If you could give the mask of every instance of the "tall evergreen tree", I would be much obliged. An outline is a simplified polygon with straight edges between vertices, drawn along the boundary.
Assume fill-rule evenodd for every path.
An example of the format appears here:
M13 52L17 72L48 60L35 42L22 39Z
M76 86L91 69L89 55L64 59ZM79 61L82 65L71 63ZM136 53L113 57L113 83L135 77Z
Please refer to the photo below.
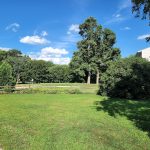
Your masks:
M80 52L80 56L82 59L84 63L84 66L86 66L88 74L87 81L88 84L90 84L91 77L91 73L93 69L94 64L92 60L92 59L94 55L94 51L96 44L95 37L96 31L97 25L98 27L96 19L92 17L90 17L86 19L84 23L79 26L80 32L78 33L82 36L82 40L78 42L78 48Z
M95 54L93 58L93 60L96 66L96 83L99 84L99 80L100 74L101 73L105 70L106 70L108 62L114 60L120 56L120 50L117 48L115 48L113 47L116 41L116 38L115 33L113 33L110 29L106 29L102 30L102 26L100 26L97 28L96 37L96 41Z
M85 68L84 63L80 55L80 51L78 50L79 51L75 51L73 54L73 56L71 61L69 65L70 75L70 81L73 82L85 82L86 72L85 74L86 70L86 66Z
M92 72L96 72L96 81L97 85L99 83L99 79L100 73L101 72L107 67L107 62L116 59L120 54L120 50L116 48L114 48L114 45L116 41L116 35L111 30L107 29L103 29L101 25L98 25L98 24L95 18L91 17L87 18L84 23L79 26L80 32L78 33L82 36L82 40L78 42L78 57L76 56L77 59L79 56L78 62L80 62L79 68L83 70L88 72L87 79L87 83L90 84L91 76Z

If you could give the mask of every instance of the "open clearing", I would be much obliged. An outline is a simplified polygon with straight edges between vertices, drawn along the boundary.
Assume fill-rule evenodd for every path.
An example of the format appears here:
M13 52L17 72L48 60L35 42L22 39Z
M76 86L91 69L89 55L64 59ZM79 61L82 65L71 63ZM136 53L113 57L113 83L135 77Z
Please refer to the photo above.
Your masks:
M11 94L7 95L0 95L0 148L7 150L99 150L117 150L115 149L124 150L150 150L150 140L149 136L150 120L150 105L148 102L124 101L112 99L107 100L102 97L91 94L79 94L75 95L63 94Z

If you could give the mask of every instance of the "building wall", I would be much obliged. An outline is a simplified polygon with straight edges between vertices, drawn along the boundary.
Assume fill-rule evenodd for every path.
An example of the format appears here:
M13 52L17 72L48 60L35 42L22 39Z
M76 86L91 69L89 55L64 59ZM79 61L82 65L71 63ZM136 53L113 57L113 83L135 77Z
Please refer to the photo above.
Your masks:
M142 58L144 58L150 61L150 51L142 51Z
M138 51L136 55L143 58L148 59L146 60L150 61L150 47L139 51Z

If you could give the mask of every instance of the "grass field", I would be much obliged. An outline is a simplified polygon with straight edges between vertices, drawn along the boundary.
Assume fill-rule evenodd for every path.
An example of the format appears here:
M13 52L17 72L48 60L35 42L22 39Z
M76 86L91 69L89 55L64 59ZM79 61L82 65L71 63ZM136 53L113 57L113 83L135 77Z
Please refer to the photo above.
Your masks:
M58 93L65 93L65 91L69 91L67 90L71 91L76 89L77 90L81 92L81 93L88 94L96 94L98 90L98 85L94 84L90 84L89 86L89 84L77 83L42 83L38 84L20 84L16 85L16 88L19 89L30 89L43 91L47 91L51 92L52 91L56 91Z
M150 103L146 102L127 101L112 99L108 99L92 94L80 94L76 95L60 94L12 94L0 95L0 149L7 150L118 150L150 150L149 126L150 118Z

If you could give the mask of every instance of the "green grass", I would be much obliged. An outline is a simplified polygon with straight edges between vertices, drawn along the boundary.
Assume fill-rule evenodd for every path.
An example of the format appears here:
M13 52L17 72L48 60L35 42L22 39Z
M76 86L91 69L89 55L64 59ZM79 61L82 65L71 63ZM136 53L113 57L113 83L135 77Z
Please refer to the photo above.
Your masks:
M148 135L150 126L146 128L138 126L138 120L143 118L148 121L142 124L143 126L149 123L149 114L150 104L146 102L126 101L122 100L110 99L106 100L102 97L91 94L72 95L64 94L22 94L12 94L8 95L0 95L0 147L5 150L118 150L150 150L150 140ZM142 115L141 118L135 116L139 116Z
M57 93L66 93L66 91L70 91L77 90L81 92L81 93L88 94L96 94L98 90L98 85L94 84L89 84L91 85L84 83L86 84L80 83L42 83L38 84L19 84L15 87L20 87L19 90L22 86L22 88L29 88L34 90L45 91L49 92L53 91L57 91Z

